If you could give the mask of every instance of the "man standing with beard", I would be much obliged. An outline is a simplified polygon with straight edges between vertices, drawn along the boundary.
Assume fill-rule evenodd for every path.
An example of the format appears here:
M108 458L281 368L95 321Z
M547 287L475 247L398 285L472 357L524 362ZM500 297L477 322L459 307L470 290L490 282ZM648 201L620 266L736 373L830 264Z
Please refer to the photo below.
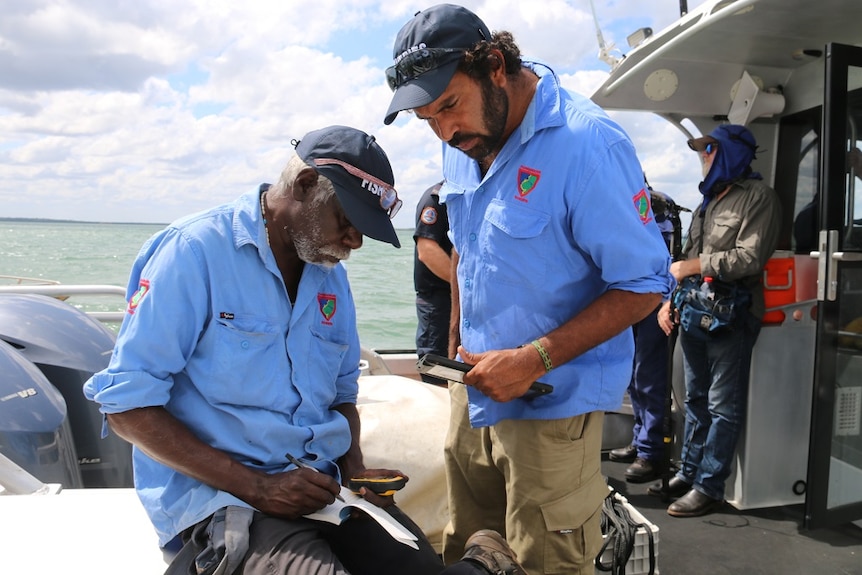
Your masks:
M475 525L488 526L504 533L528 573L593 573L592 561L601 547L601 504L609 492L599 469L603 412L618 408L631 376L633 348L630 326L649 314L674 287L668 252L653 216L634 147L622 129L586 98L564 90L554 72L545 65L523 61L510 32L491 32L476 15L462 7L443 4L419 12L399 32L393 49L394 63L385 73L394 94L384 122L391 123L400 111L409 109L444 141L442 201L448 206L456 280L450 350L473 368L463 377L467 386L450 385L452 416L445 448L451 522L444 534L444 561L453 562ZM536 379L553 385L553 393L531 399L526 391Z

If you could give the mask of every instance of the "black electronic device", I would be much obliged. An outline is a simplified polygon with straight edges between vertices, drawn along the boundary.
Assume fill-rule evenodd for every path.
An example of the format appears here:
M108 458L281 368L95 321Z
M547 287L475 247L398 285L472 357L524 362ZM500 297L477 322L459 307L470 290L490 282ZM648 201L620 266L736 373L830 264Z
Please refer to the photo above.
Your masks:
M473 366L462 362L434 354L426 354L421 357L417 363L417 368L419 373L428 375L443 380L463 383L463 374L469 371ZM536 396L548 394L553 391L553 386L549 384L537 381L533 382L529 390L521 399L531 399Z

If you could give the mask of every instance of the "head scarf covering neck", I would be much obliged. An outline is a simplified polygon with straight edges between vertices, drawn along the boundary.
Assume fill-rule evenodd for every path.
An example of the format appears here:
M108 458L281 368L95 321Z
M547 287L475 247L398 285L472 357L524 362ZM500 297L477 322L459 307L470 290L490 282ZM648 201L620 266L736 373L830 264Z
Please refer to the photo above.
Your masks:
M721 125L714 129L707 137L690 141L690 147L696 150L697 146L691 143L706 140L712 140L718 143L712 165L704 180L699 185L699 189L704 198L701 208L701 214L705 211L708 202L719 194L731 184L746 179L762 179L761 174L753 171L750 165L755 158L757 144L754 137L748 129L740 125Z

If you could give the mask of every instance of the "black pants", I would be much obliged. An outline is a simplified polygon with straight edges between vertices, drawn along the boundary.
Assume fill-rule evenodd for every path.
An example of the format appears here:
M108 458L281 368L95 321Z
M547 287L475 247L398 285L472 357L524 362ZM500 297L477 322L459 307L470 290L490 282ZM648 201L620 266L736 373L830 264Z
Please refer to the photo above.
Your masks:
M338 526L306 519L284 520L256 513L250 529L250 543L249 552L236 574L250 575L295 572L307 572L303 566L297 567L297 562L312 566L326 560L329 549L351 575L445 575L487 575L487 570L475 563L464 560L446 568L417 525L395 505L386 509L392 516L418 537L419 550L415 550L394 540L372 519L365 516L353 517ZM195 559L207 546L207 532L210 517L183 532L184 545L164 575L196 575ZM329 548L322 551L321 546Z

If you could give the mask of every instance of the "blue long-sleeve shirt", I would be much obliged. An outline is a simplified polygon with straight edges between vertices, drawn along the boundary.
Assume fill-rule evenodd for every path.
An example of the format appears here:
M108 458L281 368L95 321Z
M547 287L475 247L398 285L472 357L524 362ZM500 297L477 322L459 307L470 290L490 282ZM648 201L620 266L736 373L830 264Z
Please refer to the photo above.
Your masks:
M306 263L294 306L290 302L267 239L260 212L258 192L249 192L236 201L181 220L155 235L144 245L134 263L128 287L129 306L109 366L86 382L84 392L106 415L143 407L163 406L204 441L245 464L271 473L288 469L287 451L337 478L336 460L349 449L351 437L348 421L332 406L356 402L360 350L354 305L345 270L340 264L331 269ZM136 449L134 453L135 487L164 545L175 535L226 505L247 505L231 495L216 490L155 461Z
M459 255L457 279L460 295L462 345L471 352L513 348L544 335L568 321L605 292L613 290L669 295L676 283L669 272L670 256L651 212L642 170L628 136L597 106L582 96L565 91L549 67L529 65L540 77L534 97L521 124L512 133L483 178L476 162L455 148L443 145L444 182L440 195L447 205L453 243ZM556 387L552 394L534 399L498 403L469 387L470 417L473 426L491 425L502 419L549 419L569 417L588 412L618 408L631 375L633 351L631 330L626 330L540 378Z

